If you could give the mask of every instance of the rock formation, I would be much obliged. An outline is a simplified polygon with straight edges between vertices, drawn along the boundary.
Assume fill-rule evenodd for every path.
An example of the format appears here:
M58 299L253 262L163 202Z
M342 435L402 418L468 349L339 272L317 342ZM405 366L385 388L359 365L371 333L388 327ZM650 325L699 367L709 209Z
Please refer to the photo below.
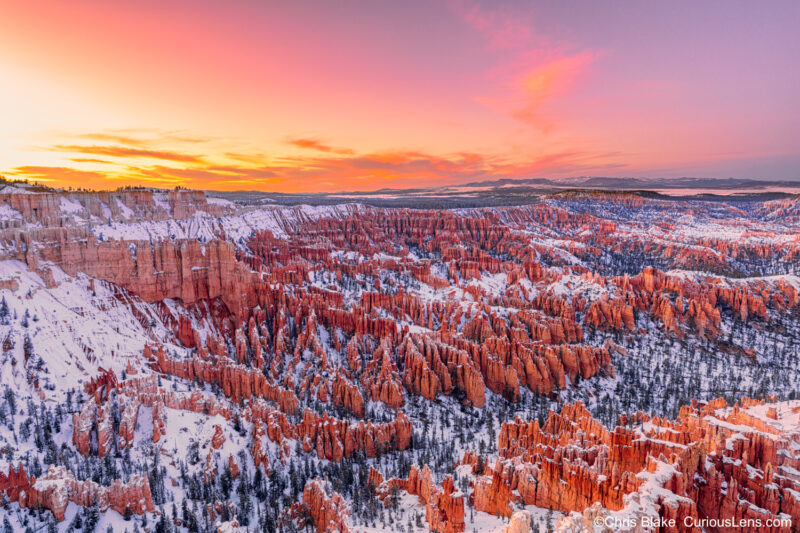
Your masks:
M565 405L561 413L551 412L544 426L519 419L503 424L498 440L499 458L487 471L474 479L470 499L477 510L511 517L517 505L534 505L566 512L595 513L592 506L596 503L607 513L617 511L652 519L675 519L678 525L669 531L681 531L687 516L696 523L701 519L732 519L749 521L744 531L760 531L756 521L777 520L781 514L797 519L800 482L792 473L800 458L795 456L796 439L800 437L797 427L787 430L786 420L796 416L797 402L769 405L745 398L740 406L728 407L722 399L683 407L675 422L652 417L639 413L634 417L637 427L619 426L612 432L593 419L581 403ZM476 467L478 456L468 453L461 462ZM576 524L585 519L585 515L577 514L569 519ZM775 531L790 531L786 526Z
M292 508L293 517L297 520L301 529L308 523L312 524L316 533L350 533L346 521L349 513L347 504L339 494L332 491L328 483L319 479L315 479L306 483L302 496L302 502Z
M123 515L128 510L135 514L154 511L149 483L146 477L134 475L124 484L118 480L108 486L100 486L92 481L78 481L62 466L51 465L47 473L37 479L31 478L28 487L18 495L21 507L50 509L58 522L62 521L68 503L72 502L80 506L90 506L97 502L101 511L111 509Z

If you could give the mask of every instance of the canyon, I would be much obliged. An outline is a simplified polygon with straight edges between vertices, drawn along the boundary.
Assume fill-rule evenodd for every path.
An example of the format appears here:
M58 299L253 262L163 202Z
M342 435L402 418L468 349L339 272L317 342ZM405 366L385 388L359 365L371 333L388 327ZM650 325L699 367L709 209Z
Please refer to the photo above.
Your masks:
M375 207L352 203L313 207L240 204L195 191L132 189L109 192L7 192L0 193L0 329L3 396L0 400L0 491L9 507L36 510L23 516L28 525L67 524L96 511L102 523L122 530L167 523L181 531L309 529L327 531L491 531L588 530L595 519L640 524L659 519L679 524L663 531L700 531L682 524L705 519L779 523L772 531L794 531L800 517L800 445L798 387L800 380L800 219L798 198L769 201L710 201L649 198L635 193L571 192L545 196L526 206L433 210Z

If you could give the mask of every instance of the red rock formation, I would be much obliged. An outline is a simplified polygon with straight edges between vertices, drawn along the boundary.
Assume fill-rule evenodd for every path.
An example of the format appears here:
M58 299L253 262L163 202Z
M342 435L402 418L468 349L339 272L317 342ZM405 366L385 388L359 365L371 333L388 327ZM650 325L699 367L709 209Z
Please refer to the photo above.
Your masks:
M93 435L97 435L96 452L99 457L103 457L110 451L113 437L113 424L110 416L112 399L119 403L122 411L116 439L120 450L132 445L140 406L152 407L153 431L153 442L158 442L162 436L166 434L166 407L178 410L185 410L212 415L219 414L226 418L231 418L231 413L229 407L219 402L212 396L207 396L197 391L190 393L181 393L163 390L157 386L157 378L153 375L120 381L113 390L115 395L99 406L94 395L89 399L79 412L73 414L73 442L79 452L85 455L92 453Z
M699 335L713 337L717 335L723 312L730 313L741 321L768 320L767 302L772 303L779 309L785 309L786 299L781 295L782 287L778 282L773 287L762 281L736 283L732 286L723 284L719 278L691 278L668 275L648 266L639 275L632 277L624 276L613 280L625 293L623 297L608 301L596 300L589 305L584 320L587 325L614 330L632 330L634 326L633 308L646 311L661 322L665 330L681 334L681 324L691 325ZM795 302L794 290L787 292L790 302Z
M96 418L97 406L96 401L92 397L82 408L79 412L73 414L73 436L72 441L78 451L84 455L90 454L91 440L91 433L93 424Z
M139 400L134 398L125 405L120 422L118 432L118 447L120 450L133 445L135 429L140 405Z
M0 494L4 494L11 501L17 501L21 492L27 489L30 484L22 464L20 463L17 470L14 469L13 465L9 465L8 476L0 471Z
M362 383L369 392L373 401L379 401L394 409L401 408L404 404L404 398L398 370L391 352L392 348L388 341L383 341L373 354L362 377ZM357 354L357 346L353 344L354 348Z
M226 358L219 358L215 361L205 361L198 358L179 360L169 358L161 348L156 353L158 370L185 379L191 380L198 379L204 382L217 384L222 388L224 393L236 402L255 396L267 399L277 403L284 412L293 413L297 411L298 401L293 392L269 382L262 372L235 364Z
M254 402L244 411L244 417L254 422L254 447L262 447L264 431L270 440L281 444L284 438L299 440L305 452L315 451L320 459L339 461L346 457L350 457L357 451L362 451L369 457L375 457L390 450L406 450L411 443L412 429L411 421L400 411L393 422L378 424L362 421L354 423L334 418L326 414L321 416L307 409L298 425L294 425L289 422L284 414L263 402ZM264 456L262 452L257 452L260 457ZM268 424L265 429L262 423Z
M306 483L302 497L302 503L292 506L292 516L299 522L299 527L303 528L309 523L313 526L316 533L349 533L346 522L349 512L348 506L343 498L337 493L332 491L328 483L319 479L315 479Z
M337 372L333 382L332 393L332 400L334 404L342 407L348 410L357 416L363 419L364 413L364 401L359 391L357 386L349 382L341 372Z
M560 414L551 413L544 426L519 419L504 424L498 437L499 459L488 471L474 480L470 498L476 509L510 517L516 503L566 511L586 511L596 502L606 510L619 510L636 501L628 512L673 519L680 525L688 515L696 520L700 518L759 520L775 519L781 512L797 520L798 507L794 495L800 486L800 478L776 476L776 468L790 474L800 461L789 450L800 433L793 429L787 434L783 420L792 413L785 403L770 407L745 398L740 407L727 408L723 400L683 407L677 420L672 422L637 414L634 419L645 424L635 429L619 426L611 433L590 416L582 403L566 405ZM476 465L475 455L466 454L462 463ZM622 497L633 493L638 493L631 501ZM752 525L743 530L754 532L760 530ZM775 531L790 531L779 527Z
M409 446L411 437L411 422L402 412L398 413L394 422L377 425L362 421L357 424L353 424L324 415L320 417L311 411L306 410L302 420L297 427L297 433L305 451L316 450L318 457L339 462L344 457L350 457L355 451L363 450L368 457L375 457L389 450L404 450Z
M158 442L163 436L167 434L167 415L164 409L164 404L158 401L153 403L153 409L152 413L153 419L153 442Z
M227 214L228 210L225 206L215 203L208 203L202 191L178 190L169 191L165 193L148 190L129 190L119 189L115 191L74 191L10 193L0 193L0 202L19 212L25 222L38 223L44 226L60 226L68 217L76 215L85 218L92 216L105 222L119 222L129 220L153 220L184 219L192 216L198 211L205 211L216 216Z
M259 420L254 420L253 437L253 441L251 451L256 469L257 468L262 465L266 473L269 473L269 459L266 450L266 439L264 438L266 434L266 430L263 422ZM273 440L278 440L278 438L274 438Z
M97 422L97 456L103 458L110 452L112 440L113 424L111 417L110 410L103 406L98 409Z
M36 233L20 233L9 237L26 251L7 258L21 259L31 268L37 268L41 261L51 261L72 276L82 271L89 276L113 283L134 293L149 302L159 302L166 298L179 298L186 304L217 298L221 299L232 313L239 314L244 308L256 305L252 272L235 259L233 245L217 239L204 244L194 240L158 242L152 245L149 241L98 241L84 229L52 228Z
M214 434L211 440L211 445L212 449L216 450L220 448L225 441L225 436L221 426L215 424L214 429Z
M95 396L95 399L98 404L107 400L110 393L117 386L118 382L116 375L112 370L106 370L100 366L98 369L99 375L91 379L84 387L87 394Z
M62 466L51 465L47 473L38 479L31 478L29 488L19 494L19 502L22 507L31 508L45 508L52 511L57 521L62 521L69 501L81 506L90 506L97 502L102 513L109 508L121 514L128 509L135 514L154 511L148 479L140 475L133 475L125 485L118 480L108 486L100 486L92 481L78 481Z
M457 533L465 530L464 495L455 489L451 475L444 478L440 487L435 483L430 470L426 465L421 471L413 464L407 480L394 478L384 482L382 475L371 467L369 474L369 481L373 486L379 498L390 504L386 499L391 493L393 486L406 491L410 494L418 496L422 504L426 506L426 517L430 530L442 533Z
M210 485L215 482L218 472L217 466L216 455L212 452L207 455L205 463L203 469L203 480L205 485Z
M410 390L432 401L440 391L448 395L454 390L463 391L467 400L477 407L483 407L485 400L484 383L474 355L470 355L464 348L474 348L465 340L460 346L452 337L443 335L437 341L425 335L405 335L398 352L404 370L403 383Z
M239 467L233 456L234 455L230 455L228 461L228 468L230 471L233 478L235 479L238 477L239 473Z

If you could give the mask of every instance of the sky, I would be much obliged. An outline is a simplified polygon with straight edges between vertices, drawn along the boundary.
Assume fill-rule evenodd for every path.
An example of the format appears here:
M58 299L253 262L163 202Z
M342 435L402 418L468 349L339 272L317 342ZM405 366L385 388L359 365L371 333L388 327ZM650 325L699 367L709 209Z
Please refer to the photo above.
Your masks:
M502 178L601 176L669 178L688 176L800 180L800 1L679 0L660 2L417 0L402 1L118 0L0 0L0 175L61 187L112 189L128 185L287 192L327 192L455 185Z

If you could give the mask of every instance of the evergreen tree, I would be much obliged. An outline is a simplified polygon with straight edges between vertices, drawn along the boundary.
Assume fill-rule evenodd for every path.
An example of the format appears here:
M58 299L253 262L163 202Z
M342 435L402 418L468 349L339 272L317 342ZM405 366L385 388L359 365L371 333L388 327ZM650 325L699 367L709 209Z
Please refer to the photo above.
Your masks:
M10 312L9 307L4 295L0 301L0 324L4 325L8 325L9 321Z

